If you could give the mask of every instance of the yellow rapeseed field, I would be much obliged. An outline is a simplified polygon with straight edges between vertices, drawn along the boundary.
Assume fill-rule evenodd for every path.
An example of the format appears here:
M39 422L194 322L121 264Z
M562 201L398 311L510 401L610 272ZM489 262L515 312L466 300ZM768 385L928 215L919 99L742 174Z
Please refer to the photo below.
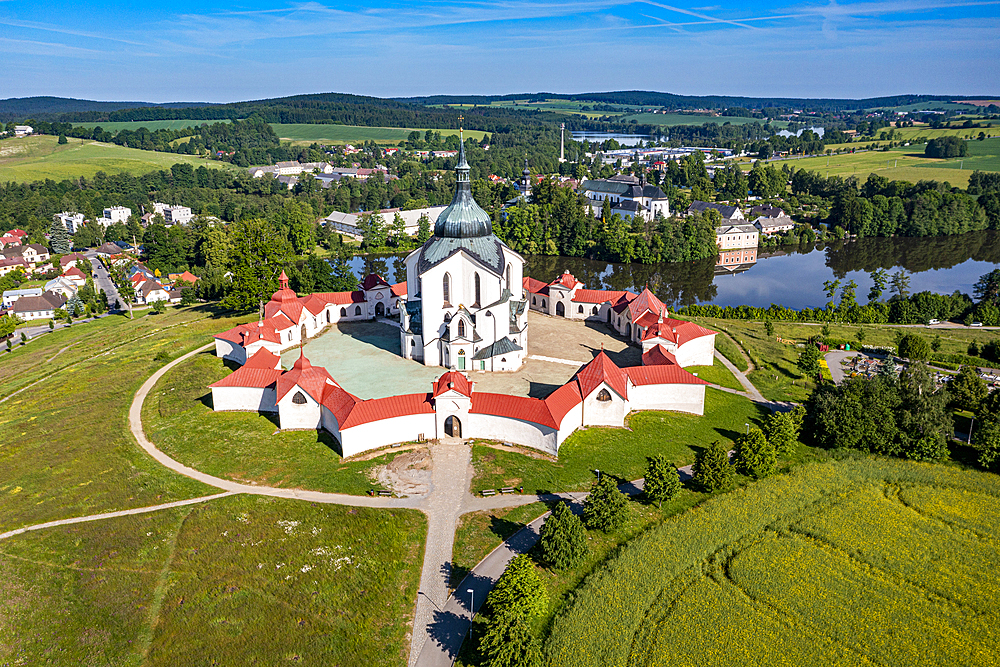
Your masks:
M903 461L864 460L812 464L722 496L684 514L633 541L582 585L571 604L556 618L545 648L554 667L708 665L1000 665L1000 588L995 584L1000 555L1000 476Z

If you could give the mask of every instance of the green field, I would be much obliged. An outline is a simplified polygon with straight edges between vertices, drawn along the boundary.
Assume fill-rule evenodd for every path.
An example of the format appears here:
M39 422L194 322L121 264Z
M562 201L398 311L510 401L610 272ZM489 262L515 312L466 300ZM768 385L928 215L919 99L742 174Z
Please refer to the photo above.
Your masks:
M212 350L197 355L172 369L154 387L144 404L143 421L147 436L160 449L177 460L203 472L238 482L363 495L373 488L383 488L374 481L373 467L387 464L398 452L363 461L343 462L336 451L337 442L325 432L295 430L277 432L276 416L269 417L250 412L214 412L211 408L211 395L208 385L230 374L231 370Z
M948 181L954 186L967 187L969 177L974 170L1000 171L1000 138L992 138L981 141L976 140L968 142L970 156L965 158L941 159L923 157L923 144L892 148L887 151L864 151L855 153L782 160L776 160L769 163L779 167L786 164L793 167L817 172L825 176L856 176L862 183L872 172L893 180L905 180L913 182L920 180L931 180Z
M82 177L91 178L100 170L108 174L127 173L139 175L158 170L169 169L173 164L180 163L224 169L235 170L230 164L186 155L141 150L96 142L70 138L66 145L58 145L56 136L39 135L23 138L13 138L0 141L0 182L12 181L21 182L50 179L58 181Z
M719 116L704 114L665 114L639 113L637 114L629 114L622 117L624 121L635 121L640 124L657 125L666 127L684 125L702 125L706 123L710 123L722 125L728 123L735 125L742 125L756 122L763 125L764 121L758 118ZM770 123L772 127L786 128L789 122L772 120Z
M648 456L661 452L674 465L685 465L693 462L696 450L716 440L732 440L745 430L744 423L759 424L769 412L744 397L710 388L706 389L705 416L699 416L676 412L641 412L630 415L628 429L594 427L578 430L560 446L558 462L554 462L484 446L474 446L473 452L474 477L471 486L472 492L509 486L523 486L526 492L558 492L588 489L595 478L595 468L625 481L637 479L643 476Z
M910 462L865 460L812 464L709 501L636 538L584 582L553 626L545 647L552 667L600 665L740 665L759 664L1000 665L1000 630L997 621L1000 593L994 583L994 569L1000 555L1000 522L994 509L1000 492L1000 480L994 475Z
M161 129L168 129L175 130L201 126L202 124L225 123L231 122L225 118L221 120L153 120L147 121L113 122L74 123L74 127L83 127L91 129L98 127L113 133L123 130L136 130L143 127L151 131Z
M391 511L315 505L298 501L251 496L235 496L186 507L35 532L0 541L0 664L105 665L239 665L280 663L406 665L408 631L419 577L425 519L418 511Z
M324 142L330 144L358 143L366 141L373 141L380 144L396 144L406 141L411 132L418 131L422 135L428 130L416 128L398 128L354 126L330 124L282 124L272 123L272 127L281 139L299 143ZM465 136L480 140L485 136L486 132L474 130L465 130ZM455 129L434 129L444 136L458 135L459 131Z

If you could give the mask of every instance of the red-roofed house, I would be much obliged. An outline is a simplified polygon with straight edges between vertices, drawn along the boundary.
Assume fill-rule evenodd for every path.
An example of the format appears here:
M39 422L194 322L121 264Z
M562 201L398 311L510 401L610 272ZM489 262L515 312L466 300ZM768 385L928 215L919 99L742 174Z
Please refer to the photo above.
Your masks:
M209 386L212 393L213 409L217 411L242 411L273 412L277 411L276 398L276 382L282 374L279 356L266 349L259 349L244 365L225 378Z

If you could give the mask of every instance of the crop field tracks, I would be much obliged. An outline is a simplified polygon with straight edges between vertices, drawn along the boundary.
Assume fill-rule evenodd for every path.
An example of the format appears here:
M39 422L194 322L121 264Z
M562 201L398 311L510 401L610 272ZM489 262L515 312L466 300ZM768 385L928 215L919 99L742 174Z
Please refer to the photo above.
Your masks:
M1000 517L995 510L1000 485L995 476L936 465L869 459L814 463L709 501L634 540L580 587L574 600L556 620L546 646L552 666L619 665L684 665L813 664L836 665L1000 665L1000 591L995 584L995 567L1000 558Z

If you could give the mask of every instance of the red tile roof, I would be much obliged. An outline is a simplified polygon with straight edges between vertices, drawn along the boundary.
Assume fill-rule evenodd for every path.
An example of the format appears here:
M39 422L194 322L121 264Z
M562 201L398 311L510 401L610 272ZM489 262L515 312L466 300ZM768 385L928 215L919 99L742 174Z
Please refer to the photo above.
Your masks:
M634 386L657 384L682 384L705 385L710 384L680 367L675 365L654 365L650 366L629 367L624 370Z
M647 312L652 312L658 317L660 312L666 307L648 288L644 288L642 292L630 303L630 310L634 320L641 316Z
M169 274L169 278L175 281L184 281L193 284L199 280L199 278L188 271L184 271L183 273L177 274Z
M642 355L642 366L663 365L677 365L676 357L662 345L658 344L650 349Z
M572 299L574 303L586 303L599 304L607 302L616 303L628 292L622 291L598 290L578 289Z
M325 393L325 386L329 383L335 383L325 368L312 366L302 352L293 365L292 369L283 373L277 383L277 401L281 401L284 396L296 385L305 391L319 403L323 400Z
M636 323L641 326L649 326L647 332L643 335L642 340L647 340L658 337L674 343L679 346L688 341L707 335L714 335L716 332L687 321L667 318L661 323L656 320L650 324L646 324L649 319L649 314L646 314Z
M284 287L273 294L269 303L265 305L265 317L271 317L280 312L284 313L292 322L299 323L303 307L296 294L293 290ZM287 284L287 278L281 278L282 282ZM283 270L282 276L285 275Z
M325 309L329 302L314 294L310 294L310 295L302 299L302 303L305 310L314 315L318 315Z
M74 261L86 261L86 258L82 254L78 253L70 253L60 258L60 263L63 267Z
M86 275L79 269L74 266L64 272L63 275L67 277L77 278L81 278L86 279Z
M538 399L500 394L480 392L475 392L472 397L471 413L491 415L522 420L558 429L559 425L553 417L546 402Z
M398 283L391 286L391 290L393 295L398 297L407 295L408 291L406 280L402 282Z
M530 293L537 294L548 294L548 285L542 281L526 276L522 280L524 289Z
M467 377L463 374L457 371L449 371L441 376L438 380L434 382L432 396L435 398L448 391L453 390L458 392L466 396L471 396L472 392L472 387Z
M550 286L556 286L565 288L571 290L575 287L582 284L566 269L562 275L550 283Z
M626 291L622 296L615 304L612 308L616 313L621 314L628 307L631 302L638 298L638 295L631 292Z
M560 425L567 413L582 401L579 386L577 382L571 381L570 382L558 388L544 400L554 421Z
M223 379L210 385L209 388L222 387L241 387L264 388L274 385L283 373L279 366L280 358L267 350L262 348L255 353L244 365Z
M622 369L616 366L602 350L597 356L577 373L576 378L580 385L581 397L587 397L604 382L623 398L627 398L627 386L626 375Z
M390 287L389 283L381 276L372 272L366 276L361 284L361 289L364 291L372 290L381 287Z
M242 368L252 367L250 368L272 369L281 370L280 361L280 356L279 356L264 348L261 348L250 357Z
M355 403L342 423L338 418L338 424L342 430L363 424L385 419L420 414L434 414L434 410L429 393L400 395L362 401L355 399Z
M324 302L339 305L345 305L353 303L365 303L366 299L364 293L360 291L355 291L351 292L315 293L311 295L323 300Z

